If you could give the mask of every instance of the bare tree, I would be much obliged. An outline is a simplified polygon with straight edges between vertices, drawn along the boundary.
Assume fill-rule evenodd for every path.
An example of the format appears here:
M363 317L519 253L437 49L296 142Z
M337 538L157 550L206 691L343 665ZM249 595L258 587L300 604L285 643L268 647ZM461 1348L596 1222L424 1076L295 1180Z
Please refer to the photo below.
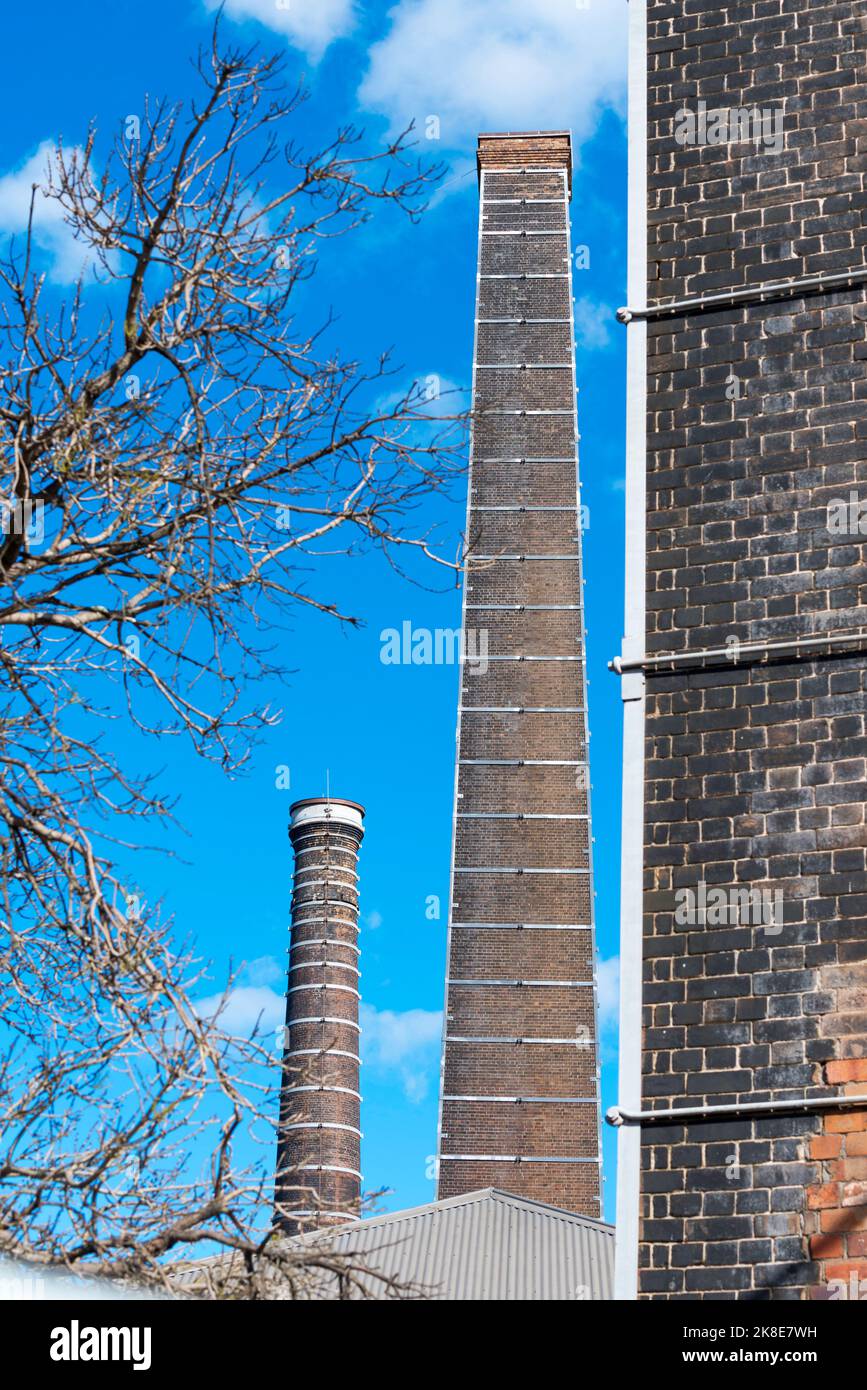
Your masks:
M319 555L378 549L397 567L409 550L444 564L428 535L414 532L412 513L428 494L449 484L461 439L449 420L433 422L422 390L397 391L387 356L368 371L329 348L329 319L305 331L296 320L297 291L313 272L320 243L358 229L376 203L392 203L414 219L438 171L409 161L408 133L373 155L350 127L314 154L303 154L287 133L305 93L286 89L280 59L225 48L215 28L212 46L198 58L199 97L188 106L157 103L98 161L93 131L83 150L58 147L38 198L56 199L89 267L63 304L37 269L33 230L0 263L0 415L7 521L0 543L0 658L5 683L0 728L3 918L0 930L0 1253L83 1271L162 1282L170 1257L223 1247L235 1252L228 1290L255 1295L278 1272L291 1292L320 1252L288 1252L271 1234L275 1101L257 1039L245 1048L196 1011L197 966L160 914L132 900L117 861L142 842L145 822L171 823L173 809L149 775L132 771L115 735L118 722L153 740L171 734L235 773L276 713L246 704L252 679L275 672L268 634L298 604L353 624L316 585ZM262 1157L238 1164L241 1135Z

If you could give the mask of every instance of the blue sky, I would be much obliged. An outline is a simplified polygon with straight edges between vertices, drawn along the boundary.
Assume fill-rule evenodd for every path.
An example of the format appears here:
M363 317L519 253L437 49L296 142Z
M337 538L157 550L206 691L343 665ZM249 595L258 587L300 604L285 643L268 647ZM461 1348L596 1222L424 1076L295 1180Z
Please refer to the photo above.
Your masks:
M395 5L330 0L226 0L226 34L287 52L291 74L305 74L313 95L297 117L293 137L314 146L349 120L363 127L369 150L415 119L424 152L449 163L447 179L419 226L386 208L353 238L326 246L309 300L318 317L332 305L340 315L332 337L346 356L374 362L383 347L393 347L405 381L432 375L465 389L470 382L477 215L474 148L479 129L572 128L576 144L572 243L589 247L589 269L575 272L582 483L590 521L585 540L591 752L601 1004L605 1020L603 1105L615 1100L615 1007L619 869L620 699L605 663L619 648L622 627L624 342L613 312L625 300L625 0L399 0ZM230 1015L242 1029L260 1012L273 1030L281 1020L291 865L286 829L290 800L324 791L364 802L368 831L361 860L365 1187L393 1189L383 1206L395 1210L432 1199L451 828L458 668L383 665L379 632L406 622L429 628L458 626L459 594L442 571L428 575L429 588L411 586L374 559L322 565L317 586L363 615L366 626L350 633L307 611L280 638L293 678L250 697L283 709L283 722L258 749L245 778L231 781L178 746L147 751L130 737L130 758L159 768L186 830L172 859L139 852L128 872L146 898L163 900L182 934L195 936L218 992L231 962L246 967ZM89 0L85 7L45 0L39 6L10 8L3 18L10 61L0 96L0 236L18 230L39 147L61 136L68 145L83 140L90 119L108 136L150 96L184 97L194 86L189 61L210 27L211 0ZM59 293L70 270L63 228L45 223L40 230L44 255ZM444 554L454 557L464 516L460 489L452 507L437 509ZM613 1217L613 1145L606 1134L607 1216ZM442 902L438 921L425 914L433 896Z

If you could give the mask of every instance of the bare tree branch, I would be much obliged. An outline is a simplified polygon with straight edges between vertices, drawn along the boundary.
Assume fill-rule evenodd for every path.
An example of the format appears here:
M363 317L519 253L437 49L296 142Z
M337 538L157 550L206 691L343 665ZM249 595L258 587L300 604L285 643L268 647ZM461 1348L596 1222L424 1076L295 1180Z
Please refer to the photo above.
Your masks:
M447 488L459 462L461 422L434 413L418 385L401 392L387 355L368 370L329 347L331 319L305 330L295 314L299 288L313 275L320 243L353 232L384 202L416 218L437 171L410 159L410 131L372 155L351 126L310 155L290 135L304 92L286 91L280 59L223 47L216 27L212 47L199 57L200 95L189 104L149 103L136 137L121 136L100 170L95 129L81 151L57 147L42 193L57 202L90 267L63 304L35 268L33 227L0 261L0 429L8 523L0 544L0 663L4 684L0 730L0 851L3 901L0 928L0 1255L155 1283L172 1282L172 1260L203 1250L233 1252L225 1278L215 1267L207 1283L220 1295L257 1296L278 1277L293 1294L313 1267L335 1272L335 1257L276 1240L270 1223L276 1105L270 1055L260 1039L232 1040L192 1002L202 977L192 949L175 942L170 920L138 900L117 864L156 825L172 825L174 812L153 775L133 771L117 750L118 728L189 739L197 752L236 774L277 713L247 704L254 681L280 672L266 644L277 623L301 604L350 625L360 620L315 588L324 555L380 551L396 566L414 552L456 573L414 518L427 497Z

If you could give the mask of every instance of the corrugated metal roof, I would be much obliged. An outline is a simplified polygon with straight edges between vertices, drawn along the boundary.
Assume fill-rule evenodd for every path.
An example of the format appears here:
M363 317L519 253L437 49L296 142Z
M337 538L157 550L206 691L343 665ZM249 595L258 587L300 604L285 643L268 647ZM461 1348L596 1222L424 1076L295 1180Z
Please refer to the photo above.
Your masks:
M327 1245L341 1253L351 1252L367 1268L404 1286L415 1286L417 1297L456 1300L604 1300L612 1298L614 1228L598 1221L492 1188L408 1210L350 1223L328 1232ZM302 1238L323 1244L324 1232ZM320 1287L319 1297L329 1295Z

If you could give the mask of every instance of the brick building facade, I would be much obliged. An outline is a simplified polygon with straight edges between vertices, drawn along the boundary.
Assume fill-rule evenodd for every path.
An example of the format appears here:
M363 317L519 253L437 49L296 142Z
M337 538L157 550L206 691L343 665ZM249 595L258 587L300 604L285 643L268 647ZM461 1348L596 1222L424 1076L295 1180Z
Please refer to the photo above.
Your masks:
M857 499L867 504L867 199L867 3L737 0L723 7L701 0L634 0L632 20L631 177L630 391L644 417L640 357L646 362L646 419L631 418L631 577L622 672L628 746L644 722L643 950L633 889L624 885L624 1064L620 1103L651 1110L728 1107L683 1121L626 1123L621 1131L619 1291L628 1293L630 1261L637 1255L639 1296L657 1298L797 1299L867 1293L867 1107L839 1101L867 1093L867 664L867 520L858 522ZM629 1011L636 954L643 956L641 1082L633 1084ZM640 1197L639 1249L631 1251L630 1194ZM624 864L630 864L632 823L626 810Z
M487 660L463 664L459 712L453 864L440 1130L440 1199L491 1186L597 1217L600 1213L599 1129L592 886L575 393L568 202L571 192L571 142L568 133L532 133L479 137L480 212L471 459L467 531L470 547L463 615L467 654L488 650Z

